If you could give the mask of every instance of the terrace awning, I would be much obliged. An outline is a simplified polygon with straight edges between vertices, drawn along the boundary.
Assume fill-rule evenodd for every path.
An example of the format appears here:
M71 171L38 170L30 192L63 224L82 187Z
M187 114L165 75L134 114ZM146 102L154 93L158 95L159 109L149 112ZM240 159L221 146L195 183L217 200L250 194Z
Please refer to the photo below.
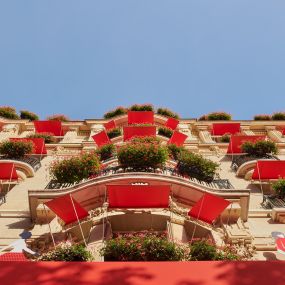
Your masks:
M111 142L111 141L108 136L105 130L102 131L92 136L93 139L98 146L99 147L104 146L102 145L110 144Z
M212 130L211 134L214 136L222 136L225 134L231 134L233 135L240 132L240 123L213 123L212 126Z
M54 199L50 201L44 203L47 207L51 209L54 213L64 221L66 225L74 222L77 221L77 216L79 220L80 220L88 216L88 212L69 194L62 196Z
M23 253L13 252L6 252L8 253L1 254L0 257L0 261L10 261L8 262L15 261L28 261L28 260Z
M274 179L285 178L285 160L258 160L256 164L252 177L252 179L257 180Z
M241 154L242 152L241 147L243 143L248 142L256 142L261 140L265 140L265 137L267 136L257 135L248 136L246 135L232 135L230 139L230 142L228 146L227 154Z
M156 135L156 127L154 126L125 126L123 129L124 137L124 141L129 140L135 137L155 137Z
M44 139L42 138L10 138L10 141L29 141L33 143L34 147L33 152L32 154L43 155L43 154L47 154L47 152Z
M285 238L278 238L277 237L276 242L277 251L282 254L285 254Z
M174 118L168 118L168 119L165 124L166 127L171 129L174 130L176 129L179 123L179 120L178 120Z
M36 133L50 133L55 136L63 136L64 134L61 121L57 121L49 120L47 121L34 121L34 125L35 127Z
M114 129L115 127L116 129L116 124L114 120L112 120L106 123L104 123L104 126L107 131L110 130Z
M153 124L154 122L154 112L150 111L128 111L128 124Z
M187 138L187 135L184 134L177 131L174 131L172 136L171 137L168 142L168 144L174 144L178 146L182 146Z
M227 207L230 203L230 202L220 197L211 194L205 193L200 199L191 209L188 213L188 215L194 218L198 219L207 223L212 224L215 220Z
M109 200L109 207L112 208L168 208L169 204L170 185L107 185L108 196Z
M0 160L0 180L10 180L8 181L16 180L18 179L18 175L16 171L16 167L15 167L14 163L2 162Z

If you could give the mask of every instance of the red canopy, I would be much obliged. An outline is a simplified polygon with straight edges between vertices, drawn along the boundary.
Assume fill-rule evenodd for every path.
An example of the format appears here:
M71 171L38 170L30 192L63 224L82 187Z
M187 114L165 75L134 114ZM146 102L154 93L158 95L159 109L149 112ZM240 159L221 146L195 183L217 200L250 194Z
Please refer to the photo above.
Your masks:
M14 163L2 162L0 162L0 179L3 180L17 180L18 178L18 177Z
M54 199L45 203L51 210L65 222L65 224L69 224L74 222L77 221L77 217L78 215L79 220L84 218L88 216L88 212L70 195L68 194ZM74 208L75 206L76 213L75 214ZM74 207L73 206L74 203Z
M1 255L0 256L0 261L28 261L24 254L23 253L13 252L8 252L6 253L5 253Z
M285 254L285 238L278 238L277 237L276 242L277 251L282 254Z
M156 135L156 127L154 126L126 126L123 128L124 134L124 141L129 140L135 137L151 137L149 136L155 137Z
M169 117L165 124L165 126L173 130L175 130L177 127L179 123L179 120L175 119L170 117L170 119Z
M35 154L40 155L47 154L47 149L46 151L45 143L43 138L10 138L10 141L31 141L34 145L33 154Z
M64 134L61 121L57 121L50 120L46 121L34 121L34 125L35 127L36 133L50 133L54 135L55 136L63 136Z
M174 131L173 134L168 142L168 144L174 144L178 146L182 146L187 138L187 135L184 134L177 131Z
M201 198L191 209L188 213L189 216L196 218L210 224L219 216L230 203L230 202L224 199L214 195L206 193Z
M101 132L94 135L92 137L95 142L98 146L99 147L104 146L102 145L110 144L111 142L111 141L108 136L105 130L103 131L101 131Z
M128 124L153 124L154 122L154 112L150 111L128 111Z
M282 134L284 137L285 133L285 127L282 131Z
M221 136L228 133L229 134L235 134L240 132L240 123L213 123L212 128L212 135L217 136Z
M167 208L169 205L169 201L170 185L107 185L108 196L109 200L109 207L112 208Z
M107 131L110 130L114 129L115 127L116 129L116 124L114 120L112 120L106 123L104 123L104 126Z
M252 177L252 179L257 180L262 179L260 180L269 179L274 179L285 178L285 160L258 160L256 164Z
M241 148L242 144L246 142L255 142L261 140L265 140L265 137L267 136L257 135L248 136L244 135L232 135L228 147L227 153L230 154L238 154L242 153Z

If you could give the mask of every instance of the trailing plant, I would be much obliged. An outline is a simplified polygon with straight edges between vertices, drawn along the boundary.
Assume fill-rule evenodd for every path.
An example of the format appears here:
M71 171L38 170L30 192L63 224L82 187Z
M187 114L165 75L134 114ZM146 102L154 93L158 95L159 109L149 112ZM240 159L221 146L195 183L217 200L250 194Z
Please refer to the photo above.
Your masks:
M140 104L135 104L130 107L129 108L130 111L154 111L154 109L153 105L149 104L144 104L138 105Z
M135 123L128 126L137 127L146 127L155 126L153 124L147 123Z
M241 146L241 148L242 152L246 153L251 156L262 157L263 157L269 154L277 154L277 148L276 143L271 141L266 141L260 140L256 142L244 142Z
M201 116L199 119L200 120L207 120L211 121L222 120L230 120L232 119L231 115L225 112L213 112L211 113L210 113L206 115Z
M99 159L96 153L92 152L93 153L85 153L77 157L73 157L57 161L52 164L50 168L50 172L53 179L60 183L76 183L88 178L93 175L96 175L100 169L100 164Z
M57 142L56 141L56 138L52 135L54 134L48 133L34 133L36 134L31 134L26 137L31 138L43 138L46 144L53 143Z
M187 175L202 181L208 182L212 182L217 171L218 165L218 164L208 159L203 158L201 155L189 152L190 151L186 151L182 152L179 158L177 168L179 172L183 175Z
M62 243L58 245L55 249L41 255L38 259L38 261L69 261L67 262L74 261L92 261L92 254L82 245L78 244L72 245L69 243Z
M39 116L34 113L27 110L20 110L20 118L23 119L27 119L31 121L38 120L39 120Z
M178 160L180 156L181 156L184 151L186 151L185 147L183 146L178 146L175 144L169 144L168 146L167 144L168 151L171 158L175 160Z
M272 119L271 115L263 114L258 114L260 115L255 115L254 118L254 120L259 121L263 121L263 120L267 121Z
M120 165L124 168L131 167L135 169L139 169L143 168L144 169L149 167L154 168L162 167L165 163L168 158L168 154L167 147L161 145L159 141L150 139L150 138L142 140L137 138L120 147L118 151L118 160Z
M277 112L272 115L272 120L285 120L285 112Z
M279 180L273 183L272 187L276 194L279 198L284 199L285 197L285 180L284 178L280 178Z
M179 119L179 115L176 113L175 113L172 111L166 108L158 108L157 110L157 114L158 114L165 116L170 117L177 119Z
M224 143L229 143L231 138L231 134L227 133L225 134L221 137L221 142Z
M127 110L128 112L127 108L121 107L122 106L118 107L115 109L108 112L104 114L104 118L107 119L122 115L127 114Z
M8 106L1 106L0 109L0 117L3 117L9 119L19 119L19 117L16 112L15 108Z
M170 138L173 134L173 130L169 128L165 127L159 127L158 131L158 135L164 136Z
M103 161L108 159L114 156L115 152L116 152L116 148L115 145L111 144L106 144L108 145L105 145L99 148L96 152L98 155L101 161Z
M55 114L50 116L49 117L48 115L47 120L56 121L67 122L71 120L65 115L63 114Z
M15 159L22 158L26 155L32 153L34 146L34 145L32 142L28 141L3 141L5 142L0 143L0 153L3 157L8 158Z
M108 131L107 132L108 137L111 139L122 135L122 132L120 128L115 128L113 129L112 129Z

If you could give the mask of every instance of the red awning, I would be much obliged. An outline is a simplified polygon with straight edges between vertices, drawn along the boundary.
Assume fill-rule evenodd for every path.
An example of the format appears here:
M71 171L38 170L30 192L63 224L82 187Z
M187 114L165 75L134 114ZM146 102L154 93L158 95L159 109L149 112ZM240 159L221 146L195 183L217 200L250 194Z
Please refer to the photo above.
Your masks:
M65 222L65 224L69 224L74 222L77 221L77 217L78 215L79 220L84 218L88 216L88 212L70 195L68 194L54 199L45 203L57 216ZM75 214L74 208L75 207L76 212ZM73 204L74 202L74 206L73 208Z
M108 196L109 200L109 207L112 208L167 208L169 205L169 201L170 185L107 185Z
M153 124L154 122L154 112L150 111L128 111L128 124Z
M101 132L94 135L92 137L95 142L98 146L99 147L104 146L102 145L110 144L111 142L111 141L108 136L105 130L103 131L101 131Z
M212 128L212 135L217 136L221 136L228 133L233 135L240 132L240 123L213 123Z
M214 195L206 193L201 198L191 209L188 213L188 215L195 218L210 224L219 216L230 203L230 202L224 199Z
M27 259L23 253L13 252L9 252L5 253L1 255L0 256L0 261L7 261L9 262L14 261L28 261Z
M129 140L135 137L155 137L156 135L156 127L154 126L126 126L123 128L124 136L124 141Z
M174 131L173 134L170 139L168 143L169 144L174 144L178 146L182 146L187 138L187 135L184 134L177 131Z
M116 129L116 124L114 120L112 120L106 123L104 123L104 126L107 131L110 130L114 129L115 127Z
M228 147L227 153L230 154L238 154L242 153L241 148L242 144L246 142L256 142L261 140L265 140L265 137L267 136L257 135L248 136L244 135L232 135Z
M165 126L173 130L175 130L177 127L179 123L179 120L172 118L168 118L167 122L166 120Z
M278 238L277 237L276 242L277 251L282 254L285 254L285 238Z
M285 160L258 160L256 164L252 177L252 179L257 180L274 179L285 178Z
M55 136L63 136L64 134L61 121L55 121L49 120L51 121L34 121L34 125L35 127L36 133L50 133L54 135Z
M10 138L10 141L31 141L34 145L33 154L41 155L46 154L47 154L47 152L44 140L43 138Z
M9 180L9 181L13 180L17 180L18 178L18 177L14 163L2 162L0 160L0 180Z

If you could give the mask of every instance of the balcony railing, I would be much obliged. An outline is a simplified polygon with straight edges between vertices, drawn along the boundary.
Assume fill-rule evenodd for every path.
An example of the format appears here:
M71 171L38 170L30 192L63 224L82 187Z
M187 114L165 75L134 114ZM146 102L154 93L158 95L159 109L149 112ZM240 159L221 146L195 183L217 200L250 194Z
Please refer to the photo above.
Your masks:
M40 158L38 158L30 156L25 156L27 157L19 158L11 158L8 160L13 160L27 163L28 164L33 168L35 172L41 167L41 163ZM0 156L0 160L7 160L7 158L1 157Z

